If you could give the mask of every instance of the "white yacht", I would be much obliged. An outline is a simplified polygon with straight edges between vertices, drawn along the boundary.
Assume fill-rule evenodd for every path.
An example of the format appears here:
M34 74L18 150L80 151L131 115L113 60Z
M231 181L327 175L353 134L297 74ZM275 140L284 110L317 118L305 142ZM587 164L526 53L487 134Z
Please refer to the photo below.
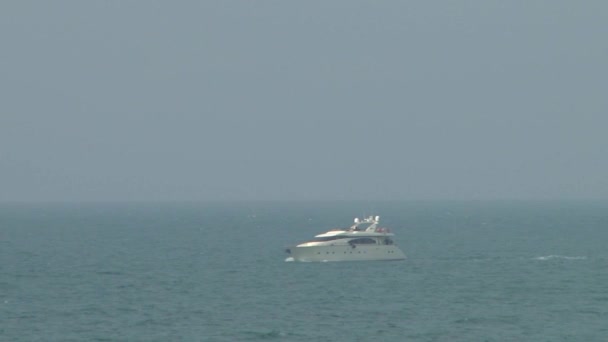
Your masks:
M285 261L320 262L333 261L387 260L401 260L406 258L405 254L394 244L393 238L394 234L388 229L378 227L380 216L370 216L361 220L357 218L354 219L354 225L349 228L341 229L334 229L322 234L316 235L314 239L285 249L289 256Z

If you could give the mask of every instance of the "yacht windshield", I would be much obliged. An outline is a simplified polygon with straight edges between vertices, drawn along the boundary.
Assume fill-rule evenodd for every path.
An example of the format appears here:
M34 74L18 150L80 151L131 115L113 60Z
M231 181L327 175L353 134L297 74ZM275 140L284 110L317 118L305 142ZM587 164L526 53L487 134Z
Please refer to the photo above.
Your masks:
M320 242L329 241L346 238L345 236L331 236L327 237L317 237L310 241L311 242Z

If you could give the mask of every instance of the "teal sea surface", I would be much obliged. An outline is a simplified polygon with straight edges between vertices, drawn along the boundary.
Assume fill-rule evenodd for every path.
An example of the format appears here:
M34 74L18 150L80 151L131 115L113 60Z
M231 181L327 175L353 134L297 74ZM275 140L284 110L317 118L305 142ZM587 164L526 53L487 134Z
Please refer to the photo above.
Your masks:
M0 341L608 341L608 202L597 201L559 202L494 202L296 202L174 203L0 204ZM381 224L396 233L395 241L409 258L403 261L381 262L303 263L285 262L284 248L332 228L349 226L355 216L381 215Z

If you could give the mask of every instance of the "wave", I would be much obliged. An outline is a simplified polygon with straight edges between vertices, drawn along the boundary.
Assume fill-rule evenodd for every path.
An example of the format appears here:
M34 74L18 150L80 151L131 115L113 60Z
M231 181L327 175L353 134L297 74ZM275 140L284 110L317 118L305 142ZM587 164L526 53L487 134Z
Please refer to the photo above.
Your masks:
M542 256L534 258L535 260L539 260L543 261L556 259L569 260L585 260L588 258L585 256L571 256L553 255L549 255L547 256Z
M268 331L245 331L244 334L248 336L248 340L265 340L282 339L291 334L288 334L284 332L276 330L270 330Z

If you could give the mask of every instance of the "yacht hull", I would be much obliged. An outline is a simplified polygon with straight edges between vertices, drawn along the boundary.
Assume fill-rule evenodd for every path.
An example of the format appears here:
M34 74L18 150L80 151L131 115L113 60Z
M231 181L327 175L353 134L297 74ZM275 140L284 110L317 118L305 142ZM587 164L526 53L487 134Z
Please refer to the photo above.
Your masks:
M401 260L406 259L405 254L395 245L358 245L354 247L349 245L339 246L295 246L287 249L289 256L288 261L315 262L344 261L362 261Z

